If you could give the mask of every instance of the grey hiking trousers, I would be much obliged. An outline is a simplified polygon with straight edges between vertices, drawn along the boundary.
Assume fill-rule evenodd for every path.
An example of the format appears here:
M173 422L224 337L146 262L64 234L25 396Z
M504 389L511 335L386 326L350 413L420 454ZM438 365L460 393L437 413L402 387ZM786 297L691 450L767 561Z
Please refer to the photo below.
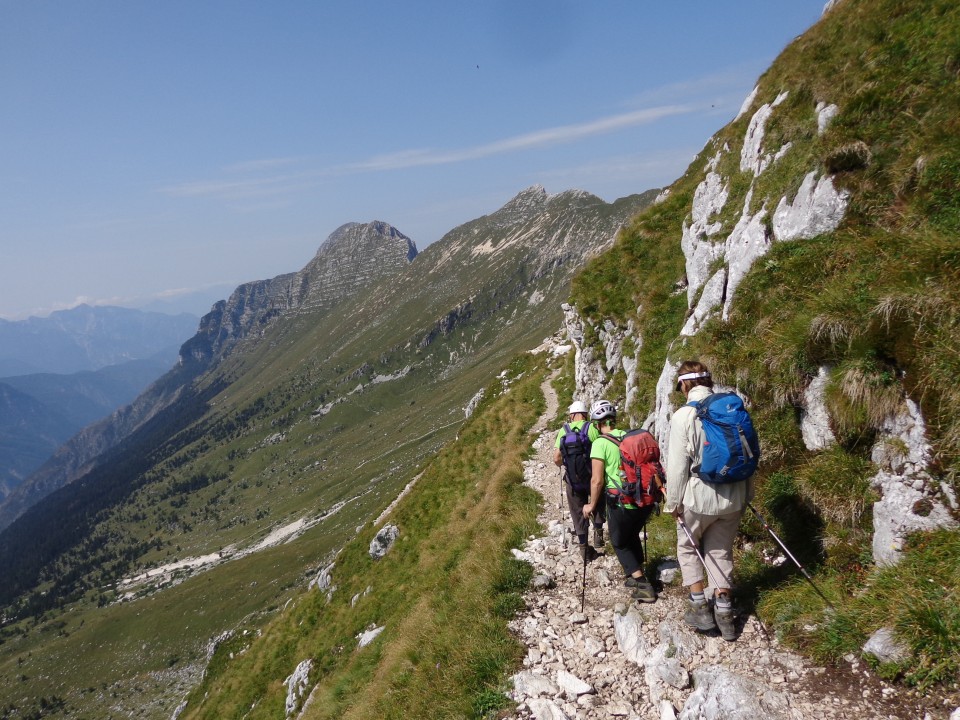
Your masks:
M707 574L708 598L716 589L715 582L721 587L732 588L733 560L733 545L736 538L743 510L718 516L697 514L685 508L683 514L683 519L703 554L709 570ZM704 567L683 530L678 523L677 530L678 540L677 551L684 587L704 579Z

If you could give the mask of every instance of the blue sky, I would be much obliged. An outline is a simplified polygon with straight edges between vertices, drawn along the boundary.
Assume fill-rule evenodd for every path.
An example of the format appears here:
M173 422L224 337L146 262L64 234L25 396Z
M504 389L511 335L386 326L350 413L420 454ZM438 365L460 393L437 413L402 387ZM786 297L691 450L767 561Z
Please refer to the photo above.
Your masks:
M576 187L609 200L671 183L714 132L733 117L756 80L782 49L819 18L825 0L757 0L676 2L529 0L457 2L277 1L0 0L0 317L13 319L89 302L133 306L204 290L222 298L237 284L301 269L330 233L345 222L384 220L414 239L421 249L464 221L492 212L525 187L538 183L553 193ZM204 313L211 299L201 295L193 311Z

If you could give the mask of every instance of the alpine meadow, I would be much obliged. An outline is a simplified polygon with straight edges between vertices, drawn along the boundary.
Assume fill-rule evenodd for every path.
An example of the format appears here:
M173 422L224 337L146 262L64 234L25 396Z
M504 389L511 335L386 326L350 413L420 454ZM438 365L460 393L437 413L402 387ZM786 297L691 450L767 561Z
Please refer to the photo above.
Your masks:
M527 471L556 472L539 461L574 400L610 399L620 410L620 428L648 428L663 446L682 396L676 389L679 363L695 357L709 366L719 386L739 393L750 411L762 450L752 514L745 513L734 549L740 628L768 652L825 671L809 684L748 685L757 697L786 697L770 717L841 717L842 706L807 715L799 693L847 692L852 703L873 690L830 679L856 676L885 689L876 717L905 718L920 706L930 719L960 717L960 419L960 6L949 0L831 0L818 23L793 41L760 78L736 118L718 130L675 183L607 203L581 189L552 194L529 187L504 206L454 229L424 250L386 222L344 224L302 270L241 286L204 318L173 369L124 410L75 436L25 482L17 506L0 507L0 718L387 718L706 717L707 675L739 651L743 665L767 663L715 638L688 656L677 639L662 653L693 676L670 687L617 639L592 645L582 638L599 619L588 612L565 645L545 619L546 582L533 558L557 498L536 493ZM650 610L625 609L620 579L605 587L585 563L566 578L609 608L612 629L630 612L645 621L648 644L675 631ZM674 519L663 514L650 522L650 572L677 555ZM523 671L557 684L556 690L523 691L516 678ZM626 676L635 690L616 705L602 695ZM579 692L564 677L583 666L596 669ZM679 577L665 576L661 596L686 596ZM771 529L803 567L786 558ZM571 618L585 601L569 596Z

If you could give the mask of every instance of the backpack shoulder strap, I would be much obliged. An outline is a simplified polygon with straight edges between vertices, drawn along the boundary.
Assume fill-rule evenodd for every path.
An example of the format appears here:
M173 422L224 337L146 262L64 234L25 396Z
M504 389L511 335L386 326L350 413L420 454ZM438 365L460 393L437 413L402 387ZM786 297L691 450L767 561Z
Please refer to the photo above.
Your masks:
M563 426L563 431L567 434L571 433L573 431L572 430L569 424L565 422Z
M598 438L599 439L601 438L606 439L614 443L618 448L623 440L621 439L609 434L601 433Z

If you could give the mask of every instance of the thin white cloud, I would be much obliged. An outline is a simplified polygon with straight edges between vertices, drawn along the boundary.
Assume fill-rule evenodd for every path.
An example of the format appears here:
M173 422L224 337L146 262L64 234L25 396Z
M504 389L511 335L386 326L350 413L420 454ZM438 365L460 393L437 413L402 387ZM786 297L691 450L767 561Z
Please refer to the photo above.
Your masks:
M475 160L490 156L573 142L589 137L613 132L630 127L654 122L668 117L692 112L694 107L686 105L668 105L624 113L583 123L540 130L477 146L448 151L424 150L409 150L376 157L355 164L344 166L343 170L366 171L391 170L418 166L447 164Z
M373 157L359 162L318 168L297 173L191 182L161 188L162 193L177 197L214 197L229 201L248 200L285 195L304 188L320 177L359 173L388 171L416 167L443 165L473 161L487 157L525 151L532 149L576 142L588 138L658 121L666 118L696 111L696 106L675 104L646 108L597 119L588 122L543 129L475 146L448 150L426 149L410 149ZM294 157L272 160L233 164L228 170L232 174L242 171L254 172L300 161Z
M651 88L632 98L630 102L635 105L689 103L702 107L714 104L717 98L737 95L739 90L746 88L746 92L755 85L758 75L758 67L765 68L766 64L745 62L720 68L705 75L678 82Z

